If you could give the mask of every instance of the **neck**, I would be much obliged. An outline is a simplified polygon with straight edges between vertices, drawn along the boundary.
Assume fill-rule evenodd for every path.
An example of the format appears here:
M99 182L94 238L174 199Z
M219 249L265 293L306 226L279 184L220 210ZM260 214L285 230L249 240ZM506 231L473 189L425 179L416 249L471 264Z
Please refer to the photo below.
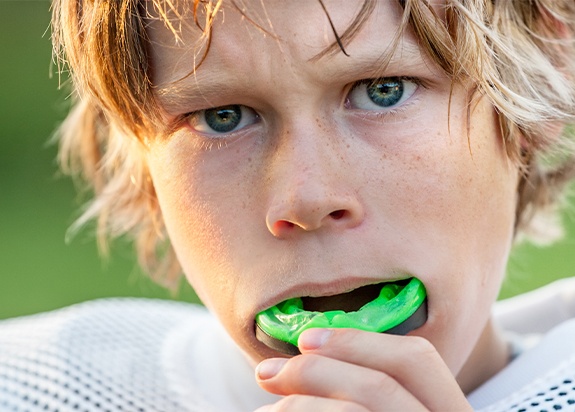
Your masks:
M502 331L494 325L490 318L470 356L457 376L457 380L464 393L469 393L478 387L501 370L508 364L510 356L510 350L509 346L503 337Z

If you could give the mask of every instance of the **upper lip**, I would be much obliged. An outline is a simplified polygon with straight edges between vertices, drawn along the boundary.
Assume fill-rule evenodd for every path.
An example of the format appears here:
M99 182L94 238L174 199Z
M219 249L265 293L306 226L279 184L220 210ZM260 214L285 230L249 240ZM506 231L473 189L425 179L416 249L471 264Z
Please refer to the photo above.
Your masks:
M349 292L364 286L396 281L413 277L407 274L403 274L395 277L383 278L364 278L351 277L341 278L327 282L310 282L297 284L275 295L263 302L260 308L258 308L258 312L269 308L291 298L302 297L317 297L332 296Z

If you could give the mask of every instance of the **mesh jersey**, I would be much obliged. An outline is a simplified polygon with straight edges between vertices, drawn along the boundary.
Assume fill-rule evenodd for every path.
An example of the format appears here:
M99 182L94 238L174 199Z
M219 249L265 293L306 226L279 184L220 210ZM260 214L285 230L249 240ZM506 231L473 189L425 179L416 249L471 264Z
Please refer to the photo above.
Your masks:
M189 304L141 299L109 299L89 302L52 312L0 322L0 411L36 412L93 411L168 412L196 411L200 412L244 410L255 409L254 400L266 396L258 394L252 369L203 307ZM238 393L224 389L216 391L217 387L226 388L226 382L219 382L214 369L229 367L236 373L244 376L244 392ZM223 392L229 396L225 399L216 397ZM215 360L206 365L207 357Z
M27 412L107 411L152 412L192 411L215 412L250 411L277 398L259 389L253 377L253 369L218 324L202 307L190 304L140 299L107 299L82 304L52 312L0 322L0 411ZM575 411L575 350L571 349L575 340L575 323L570 321L549 334L540 345L520 357L469 398L472 404L483 411ZM533 359L548 359L549 349L559 356L533 370ZM554 343L570 339L560 351ZM506 390L498 380L507 384Z
M472 405L483 412L511 411L518 412L534 411L532 412L575 411L575 319L571 319L559 325L546 334L537 345L522 354L501 371L468 397Z

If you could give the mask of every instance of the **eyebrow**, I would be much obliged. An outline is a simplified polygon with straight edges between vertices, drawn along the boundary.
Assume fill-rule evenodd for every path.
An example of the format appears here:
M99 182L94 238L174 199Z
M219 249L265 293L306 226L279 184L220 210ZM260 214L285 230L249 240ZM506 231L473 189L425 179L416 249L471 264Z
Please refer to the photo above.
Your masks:
M176 112L202 102L210 105L209 97L216 93L220 93L225 90L224 85L234 79L219 72L216 76L211 72L205 73L194 71L187 75L161 86L157 87L155 93L161 107L168 113Z
M411 71L429 67L420 48L413 41L404 41L400 39L396 48L392 43L378 57L366 52L360 56L347 56L340 53L317 55L307 60L309 64L323 65L323 78L338 82L348 81L351 79L374 78L399 75L406 71ZM161 107L168 113L197 110L216 106L210 102L210 96L218 95L223 100L237 95L237 88L227 88L226 84L246 80L238 78L234 72L226 70L202 70L201 66L198 70L190 73L163 85L157 86L155 93ZM343 63L335 65L335 68L330 70L335 59L339 59Z
M369 74L369 76L374 78L392 75L399 75L398 71L414 70L423 67L429 68L429 63L427 63L424 53L417 44L411 41L400 38L396 44L390 43L382 53L378 56L371 54L367 54L356 56L352 54L348 57L341 54L330 53L321 55L317 55L308 60L311 63L321 63L326 64L325 74L328 78L337 80L352 77L359 72ZM329 70L330 66L327 64L337 58L346 61L343 59L354 59L351 63L332 71ZM372 67L368 71L364 67Z

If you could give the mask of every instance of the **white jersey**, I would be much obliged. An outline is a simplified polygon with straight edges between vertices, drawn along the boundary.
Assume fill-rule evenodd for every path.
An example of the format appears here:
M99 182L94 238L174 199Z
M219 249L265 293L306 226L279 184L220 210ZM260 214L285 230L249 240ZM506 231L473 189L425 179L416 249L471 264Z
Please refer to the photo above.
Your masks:
M251 411L266 402L273 402L274 398L256 385L253 369L244 357L207 311L199 305L142 299L108 299L88 302L52 312L0 322L0 411L37 412L97 411L158 412L216 412Z
M253 368L214 318L200 305L143 299L108 299L89 302L48 313L0 321L0 411L27 412L106 411L145 412L248 412L279 398L262 390L255 382ZM507 367L468 397L476 411L575 411L575 320L564 322L546 334L536 346L525 351ZM499 316L506 327L516 326L513 306L502 304ZM516 331L523 333L542 333L524 325L526 329ZM553 319L557 322L558 316L554 312Z
M575 411L575 277L557 281L540 289L496 304L493 315L502 328L508 332L511 343L515 345L518 356L504 369L467 397L474 408L485 412L498 411L533 412Z

